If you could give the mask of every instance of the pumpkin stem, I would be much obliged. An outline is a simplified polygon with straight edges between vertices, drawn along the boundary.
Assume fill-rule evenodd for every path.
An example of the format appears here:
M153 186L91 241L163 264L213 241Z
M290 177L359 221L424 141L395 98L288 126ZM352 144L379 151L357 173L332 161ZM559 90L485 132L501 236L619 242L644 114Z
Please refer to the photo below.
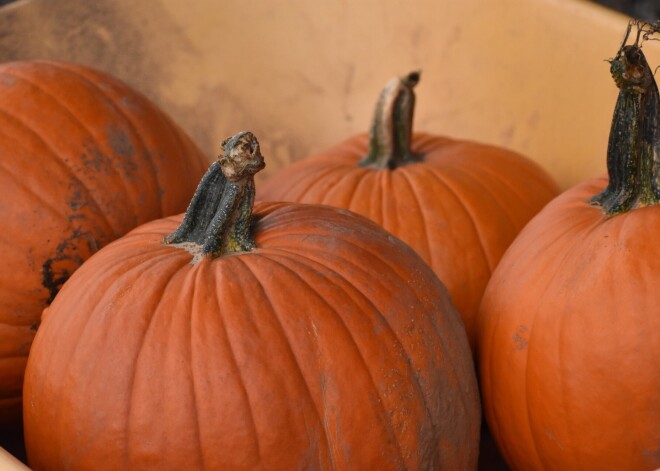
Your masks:
M179 244L195 256L193 263L205 256L217 257L240 252L252 251L256 245L250 234L251 218L255 194L254 175L266 166L257 140L251 132L242 132L225 140L221 145L223 154L211 166L203 177L177 230L166 236L163 243L173 245Z
M403 77L396 77L386 84L379 97L370 129L370 139L368 155L361 161L360 165L382 169L387 168L392 169L409 162L419 160L419 156L414 155L411 150L412 129L413 115L415 100L413 89L420 79L420 71L414 71Z
M612 77L620 90L614 112L607 151L607 167L609 178L608 187L590 200L591 204L602 206L604 213L608 215L614 215L626 212L635 208L660 203L660 95L652 72L641 49L641 42L656 30L655 26L636 21L629 24L623 43L614 59L610 60ZM638 30L634 44L625 45L633 25L637 26Z

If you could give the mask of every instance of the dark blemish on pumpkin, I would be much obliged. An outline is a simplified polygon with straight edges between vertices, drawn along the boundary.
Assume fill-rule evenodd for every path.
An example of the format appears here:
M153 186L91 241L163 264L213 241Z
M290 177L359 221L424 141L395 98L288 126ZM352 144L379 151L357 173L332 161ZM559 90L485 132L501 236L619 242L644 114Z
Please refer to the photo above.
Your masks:
M526 348L528 344L526 337L527 328L523 325L518 327L517 331L512 337L516 345L515 349L518 351L522 350Z
M92 168L97 172L101 172L105 174L111 173L112 163L98 148L93 142L88 142L84 144L85 151L81 156L81 160L85 168Z
M73 192L70 199L67 204L71 210L76 211L78 210L87 204L87 200L83 197L81 188L76 188Z
M107 128L107 137L113 153L120 157L119 161L117 161L115 165L122 170L126 178L131 181L137 171L137 165L134 156L136 152L135 148L129 137L124 129L115 125L112 125Z
M135 153L135 149L132 143L128 137L124 129L115 125L112 125L107 128L108 140L114 153L123 157L132 157Z
M36 322L30 325L30 330L33 331L37 331L38 328L40 323Z
M49 296L47 300L48 305L52 302L63 285L71 275L84 261L80 254L79 245L86 244L87 252L94 253L100 249L95 237L88 231L82 231L79 229L75 229L70 237L61 242L56 249L55 255L45 261L42 265L42 284L49 292Z
M652 462L656 462L660 461L660 446L654 449L646 449L642 450L642 454L646 457L650 458Z

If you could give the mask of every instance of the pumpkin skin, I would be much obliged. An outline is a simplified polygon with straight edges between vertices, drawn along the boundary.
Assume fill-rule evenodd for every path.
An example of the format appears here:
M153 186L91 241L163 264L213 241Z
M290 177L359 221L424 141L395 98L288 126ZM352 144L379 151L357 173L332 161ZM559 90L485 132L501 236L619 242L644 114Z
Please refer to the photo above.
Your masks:
M411 249L365 218L340 209L311 205L256 203L255 250L191 264L191 255L182 249L160 243L181 221L180 215L148 223L99 251L73 275L45 313L30 356L25 381L25 431L29 463L33 469L271 469L476 469L481 412L472 360L462 323L438 278Z
M0 64L0 185L3 195L0 199L0 255L4 263L0 275L0 427L20 421L21 385L28 354L43 308L50 302L69 275L96 250L142 223L182 211L207 165L206 157L177 126L146 98L112 76L81 66L67 63L34 61Z
M660 247L650 239L660 228L660 206L642 208L607 219L600 209L589 205L586 201L605 187L606 179L597 179L580 185L558 197L528 224L511 246L496 269L485 293L480 313L480 378L485 416L502 454L513 469L527 470L548 469L650 470L660 467L660 457L657 452L660 441L659 373L660 343L657 334L660 330L660 293Z
M482 295L493 269L506 249L526 223L549 201L560 192L558 187L545 171L535 163L511 151L492 146L421 133L412 135L412 153L423 156L421 160L396 167L379 169L359 166L369 147L369 135L357 135L315 156L293 163L266 181L257 191L257 199L326 204L351 210L372 220L411 246L432 268L448 289L454 304L462 317L473 350L476 342L476 317Z

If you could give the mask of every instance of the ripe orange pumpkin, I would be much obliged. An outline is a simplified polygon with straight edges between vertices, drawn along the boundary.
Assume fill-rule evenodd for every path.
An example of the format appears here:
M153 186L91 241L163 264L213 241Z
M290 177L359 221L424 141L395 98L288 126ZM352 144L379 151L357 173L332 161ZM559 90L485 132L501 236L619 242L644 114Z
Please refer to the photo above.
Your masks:
M476 469L481 408L470 350L461 322L440 281L414 251L367 219L336 207L284 203L258 203L252 218L253 173L263 166L258 144L250 133L241 133L224 144L224 157L207 171L186 215L149 222L99 251L73 275L45 313L31 352L25 379L25 427L29 463L36 469L200 469Z
M0 65L0 203L0 255L4 264L0 274L0 427L20 421L21 388L25 363L43 308L50 302L69 275L86 259L99 248L144 222L183 210L207 164L204 155L175 124L143 96L110 75L66 62L10 62Z
M529 219L560 191L549 175L535 163L511 151L496 147L426 134L411 134L414 100L413 88L420 78L416 72L389 82L381 94L374 117L370 135L357 135L315 156L293 163L266 181L257 194L258 199L327 204L348 209L371 219L410 245L433 269L449 290L454 304L462 315L471 345L475 343L475 318L482 295L492 271L507 247Z
M527 225L503 257L486 289L480 314L479 366L485 417L503 455L513 470L652 470L660 467L660 247L656 241L660 228L660 165L652 160L660 145L660 96L651 71L637 44L623 47L612 62L611 71L621 90L613 121L608 152L609 180L602 178L580 184L552 201Z

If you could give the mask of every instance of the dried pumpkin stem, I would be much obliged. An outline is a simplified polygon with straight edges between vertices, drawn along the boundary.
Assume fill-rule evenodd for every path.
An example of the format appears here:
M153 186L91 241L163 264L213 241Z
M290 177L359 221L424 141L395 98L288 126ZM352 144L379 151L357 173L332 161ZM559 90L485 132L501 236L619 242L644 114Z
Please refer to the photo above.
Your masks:
M206 256L217 257L234 253L249 251L256 247L250 233L251 217L255 194L254 175L266 166L255 135L249 132L242 132L229 138L222 143L222 154L211 166L203 177L177 230L165 237L164 244L181 244L199 258Z
M368 155L361 161L359 165L383 169L388 168L392 169L409 162L418 160L419 156L414 155L411 150L412 126L415 98L413 89L420 79L420 71L414 71L403 77L397 77L393 79L385 86L378 99L370 130L370 139Z
M607 151L607 164L609 183L605 190L591 199L592 204L601 206L607 215L619 214L638 207L660 203L660 96L653 74L639 45L640 36L646 38L651 32L643 30L644 23L630 23L622 45L615 58L611 60L610 71L615 82L620 89L613 117ZM625 45L633 24L637 24L638 32L635 44Z

